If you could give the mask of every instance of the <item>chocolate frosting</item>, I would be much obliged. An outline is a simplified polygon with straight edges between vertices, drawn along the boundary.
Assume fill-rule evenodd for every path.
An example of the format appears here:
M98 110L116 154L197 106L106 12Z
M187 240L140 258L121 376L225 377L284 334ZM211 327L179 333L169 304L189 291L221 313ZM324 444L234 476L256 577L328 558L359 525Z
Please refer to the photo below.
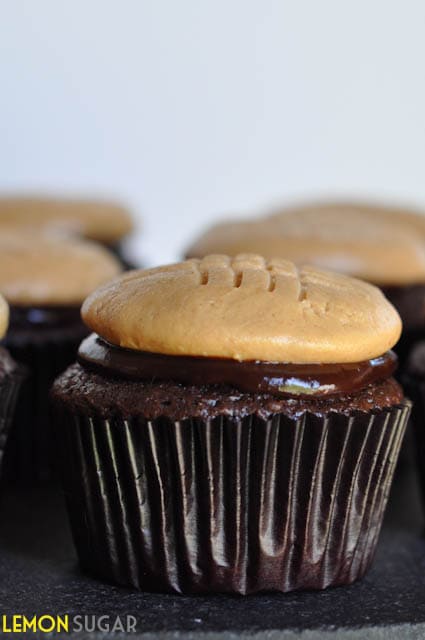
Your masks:
M169 381L200 386L205 385L227 385L248 393L264 393L290 397L323 396L339 395L359 391L371 384L389 378L397 367L397 357L391 350L381 356L364 362L336 364L298 364L254 361L237 361L228 359L185 356L175 356L137 351L114 346L108 343L95 334L92 334L82 342L78 354L78 360L83 367L109 376L148 381Z
M41 306L37 307L31 306L19 306L15 305L10 307L10 327L13 329L27 328L31 326L35 326L41 328L53 328L76 324L81 324L80 306Z

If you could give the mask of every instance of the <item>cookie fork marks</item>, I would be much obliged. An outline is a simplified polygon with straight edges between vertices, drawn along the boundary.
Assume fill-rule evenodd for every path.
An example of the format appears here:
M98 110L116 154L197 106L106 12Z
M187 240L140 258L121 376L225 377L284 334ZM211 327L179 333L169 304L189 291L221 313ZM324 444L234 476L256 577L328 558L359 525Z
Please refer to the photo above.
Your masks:
M233 257L214 255L124 276L101 288L87 300L83 308L83 317L89 328L107 341L120 347L165 354L298 363L329 363L360 362L380 355L396 343L401 331L400 318L379 290L369 284L306 265L298 269L289 261L277 258L267 261L260 256L246 254Z
M296 300L300 302L307 300L308 292L304 273L291 263L283 259L274 259L267 261L260 256L252 254L243 254L231 259L227 256L217 255L208 256L196 262L196 266L199 273L199 285L226 284L230 287L238 289L251 286L264 287L267 292L275 292L282 277L294 279Z
M243 276L243 272L241 271L235 271L234 283L234 287L236 288L240 288L242 283Z
M303 274L300 274L298 279L299 283L298 302L303 302L307 300L307 295L308 291L307 290L307 286L303 278Z
M200 271L200 285L207 285L209 281L209 272L207 271Z
M268 289L267 287L268 292L274 292L276 288L276 278L275 274L272 269L274 268L268 268L269 274L269 280Z

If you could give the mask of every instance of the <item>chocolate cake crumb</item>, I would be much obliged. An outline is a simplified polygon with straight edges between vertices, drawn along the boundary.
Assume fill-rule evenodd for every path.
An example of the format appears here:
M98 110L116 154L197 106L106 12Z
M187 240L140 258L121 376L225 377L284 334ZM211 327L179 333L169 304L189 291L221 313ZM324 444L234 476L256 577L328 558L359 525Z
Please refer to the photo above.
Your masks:
M248 415L255 415L263 419L275 413L281 413L296 418L306 411L321 416L331 412L337 412L347 415L354 411L368 412L399 404L403 399L403 392L399 384L392 378L368 386L360 392L330 397L292 398L277 397L269 394L253 394L243 393L234 388L223 386L204 386L184 385L172 382L153 382L135 381L106 377L99 374L87 371L79 364L73 364L55 382L51 394L54 404L61 405L74 413L112 417L117 414L124 418L140 416L150 420L160 417L167 417L174 421L189 418L199 418L204 420L222 415L227 417L242 418Z

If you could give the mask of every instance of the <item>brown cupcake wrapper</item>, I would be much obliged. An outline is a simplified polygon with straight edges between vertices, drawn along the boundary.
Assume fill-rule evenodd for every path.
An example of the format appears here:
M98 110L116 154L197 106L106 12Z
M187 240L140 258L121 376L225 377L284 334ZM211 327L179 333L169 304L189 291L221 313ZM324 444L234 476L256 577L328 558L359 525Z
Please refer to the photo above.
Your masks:
M18 366L11 374L6 376L0 384L0 470L3 471L3 459L16 405L17 398L22 384L26 376L26 370L23 366Z
M21 363L26 367L28 374L21 388L17 399L15 416L12 423L4 460L4 475L7 482L23 484L48 481L52 478L55 449L52 443L51 414L48 394L54 379L75 360L77 349L86 332L80 331L73 338L68 331L62 334L56 330L52 336L46 329L46 336L32 340L30 335L14 337L11 332L3 343L17 362Z
M57 423L61 438L61 467L73 535L82 569L107 581L144 590L189 593L225 592L243 594L265 591L289 591L297 589L317 589L349 583L363 576L372 561L403 434L410 410L409 401L368 414L358 412L348 415L329 413L325 418L308 413L295 420L279 413L266 420L251 415L239 420L224 416L210 420L188 419L183 421L105 418L58 412Z

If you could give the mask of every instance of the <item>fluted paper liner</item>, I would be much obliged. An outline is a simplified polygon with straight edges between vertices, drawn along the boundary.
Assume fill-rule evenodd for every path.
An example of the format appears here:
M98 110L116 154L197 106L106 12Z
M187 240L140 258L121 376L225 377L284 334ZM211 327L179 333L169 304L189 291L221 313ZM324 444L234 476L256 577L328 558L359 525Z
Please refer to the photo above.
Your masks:
M0 470L3 471L3 459L12 421L18 395L22 383L26 376L25 368L17 365L17 368L0 383Z
M16 361L26 366L28 374L18 396L15 417L12 424L4 462L4 472L7 480L20 483L44 482L51 479L55 452L52 444L51 415L49 399L49 391L55 377L74 361L78 347L85 332L76 332L75 338L65 334L60 337L49 336L47 330L45 339L32 341L30 337L16 338L10 333L4 343Z
M395 465L411 404L407 401L400 405L366 414L357 412L349 416L331 412L324 418L308 413L295 420L280 414L264 420L252 415L239 420L223 416L209 420L191 419L175 422L163 418L154 421L62 414L58 424L62 449L62 470L73 535L82 568L93 575L115 583L150 591L169 591L187 593L227 592L244 594L267 590L321 589L333 585L348 584L361 577L372 562Z

